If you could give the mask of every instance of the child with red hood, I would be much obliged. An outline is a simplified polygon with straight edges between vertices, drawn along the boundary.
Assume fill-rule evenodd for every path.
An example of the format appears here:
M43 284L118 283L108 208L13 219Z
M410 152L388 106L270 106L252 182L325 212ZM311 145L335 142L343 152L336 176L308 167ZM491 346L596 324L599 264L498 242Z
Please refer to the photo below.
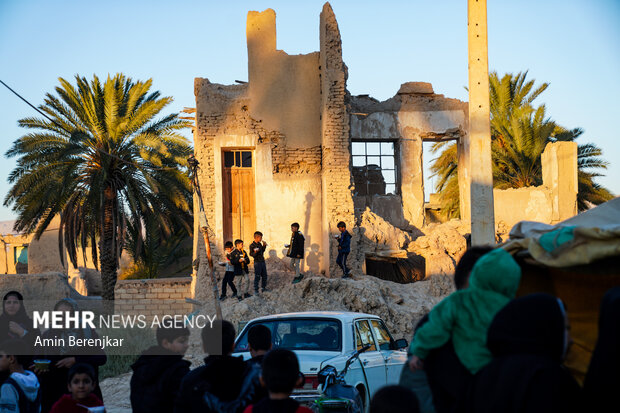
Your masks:
M79 363L71 367L68 373L68 389L70 393L62 396L53 406L50 413L102 413L106 411L102 401L93 393L96 384L95 371L89 364Z

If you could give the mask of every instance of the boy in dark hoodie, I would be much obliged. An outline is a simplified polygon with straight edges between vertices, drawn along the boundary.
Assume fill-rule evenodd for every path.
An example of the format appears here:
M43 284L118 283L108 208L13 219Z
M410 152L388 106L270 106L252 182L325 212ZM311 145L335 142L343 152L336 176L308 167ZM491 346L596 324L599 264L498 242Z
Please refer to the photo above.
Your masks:
M249 293L249 284L250 284L248 264L251 262L248 255L243 248L243 241L238 238L235 242L235 248L230 255L230 260L234 267L234 273L235 277L242 277L239 287L239 294L238 298L240 302L244 298L248 298L252 296Z
M299 403L290 397L295 387L301 385L303 379L300 374L298 358L292 351L284 349L274 349L265 355L262 366L261 381L268 390L269 397L264 399L257 404L248 406L243 413L312 413L312 411L306 407L300 406Z
M130 384L132 412L137 413L168 413L173 411L173 404L178 392L181 381L189 371L190 362L182 358L187 350L190 332L188 328L167 328L159 327L156 336L158 345L147 349L132 366L133 373Z
M242 358L230 356L233 350L236 333L233 325L227 321L216 320L213 324L213 329L206 325L201 333L204 352L209 355L204 359L205 364L189 372L183 379L174 406L174 413L202 413L211 411L205 406L204 397L206 392L211 393L223 401L232 401L237 397L241 388L246 365ZM221 330L221 342L215 343L212 336Z
M261 282L262 292L267 291L267 272L264 254L267 246L266 242L262 240L263 234L257 230L254 234L254 240L250 246L250 254L254 259L254 269L255 273L254 286L254 291L257 296L259 293L259 281Z
M25 343L18 339L10 339L0 344L0 372L10 372L9 377L5 381L0 388L0 412L38 413L41 411L40 396L40 388L38 380L35 374L23 368L23 363L26 361L24 356L18 355L25 350Z
M348 255L350 254L351 235L346 228L346 224L342 221L337 223L337 227L340 233L337 237L338 243L338 254L336 262L338 266L342 269L343 273L343 278L347 278L350 277L350 270L346 264Z
M300 264L303 259L304 255L304 247L305 239L303 235L299 230L300 226L296 222L291 225L291 229L292 233L290 243L285 245L286 248L288 248L287 257L291 257L291 266L295 272L295 277L293 281L293 284L300 282L304 276L300 272Z
M68 374L68 389L71 394L64 394L53 406L50 413L87 413L97 411L104 411L103 402L93 393L96 382L95 370L89 365L85 363L78 363L71 367ZM100 409L89 409L96 407Z

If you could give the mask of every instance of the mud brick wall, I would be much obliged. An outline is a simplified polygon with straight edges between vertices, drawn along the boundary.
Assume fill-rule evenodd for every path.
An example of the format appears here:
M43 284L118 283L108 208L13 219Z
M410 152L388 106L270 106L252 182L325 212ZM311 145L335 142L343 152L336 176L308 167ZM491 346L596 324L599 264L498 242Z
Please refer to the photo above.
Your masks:
M119 280L116 285L115 289L116 305L116 310L123 314L143 314L150 318L156 315L160 317L167 314L174 315L184 315L193 311L193 305L185 302L185 298L191 298L191 277L175 277L177 278L132 280Z
M273 173L276 174L294 174L303 173L316 174L321 172L322 153L321 146L306 148L289 148L281 146L276 146L272 151Z
M330 5L326 2L320 17L320 53L321 75L322 111L322 138L323 191L325 210L330 236L330 274L340 275L340 271L335 264L335 255L337 255L337 241L330 235L337 233L336 223L343 220L351 230L354 225L354 207L352 193L352 177L350 169L350 140L349 117L346 101L347 93L346 89L347 69L342 57L342 43L337 21ZM355 270L361 269L361 263L355 257L351 257L348 264Z

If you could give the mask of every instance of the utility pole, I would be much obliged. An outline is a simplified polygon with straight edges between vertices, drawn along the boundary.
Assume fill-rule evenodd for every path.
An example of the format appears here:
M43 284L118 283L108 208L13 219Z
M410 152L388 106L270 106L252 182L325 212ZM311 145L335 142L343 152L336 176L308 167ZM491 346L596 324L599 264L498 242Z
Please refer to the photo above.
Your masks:
M469 162L471 181L470 191L471 201L471 245L482 245L495 244L495 231L491 148L488 58L487 23L487 0L468 0L468 25L469 85Z

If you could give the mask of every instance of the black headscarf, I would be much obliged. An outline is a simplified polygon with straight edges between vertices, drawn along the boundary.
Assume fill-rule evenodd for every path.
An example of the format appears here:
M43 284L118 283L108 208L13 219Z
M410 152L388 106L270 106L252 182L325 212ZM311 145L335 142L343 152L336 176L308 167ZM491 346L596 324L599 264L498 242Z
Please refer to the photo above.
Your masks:
M9 322L14 321L28 331L32 331L33 322L28 316L24 306L22 294L17 291L10 291L3 296L2 313L0 316L0 342L10 338L21 338L13 335L9 330ZM9 315L6 311L5 306L7 299L12 296L16 297L20 302L20 307L18 311L15 315Z
M620 287L615 287L607 292L602 301L599 319L599 333L598 338L584 383L584 407L590 411L605 412L617 411L619 403L617 393L620 388Z
M562 361L565 350L565 314L562 303L556 298L547 294L538 293L529 295L513 300L497 313L489 328L487 338L487 345L494 357L518 354L528 354L545 356L558 363Z
M507 413L568 412L579 411L580 393L579 387L568 371L560 365L565 351L565 315L563 304L552 295L537 293L514 299L499 311L489 327L486 344L493 355L493 360L476 375L463 410L477 413L503 412Z
M92 330L88 325L83 328L74 328L52 329L46 334L50 336L54 336L63 340L59 342L65 343L65 344L56 348L60 355L65 355L75 351L75 348L69 347L69 336L71 336L80 339L86 338L87 339L93 338L94 335ZM73 299L68 297L60 300L54 305L54 311L58 311L61 305L66 305L71 307L74 312L79 312L80 310L77 302Z

